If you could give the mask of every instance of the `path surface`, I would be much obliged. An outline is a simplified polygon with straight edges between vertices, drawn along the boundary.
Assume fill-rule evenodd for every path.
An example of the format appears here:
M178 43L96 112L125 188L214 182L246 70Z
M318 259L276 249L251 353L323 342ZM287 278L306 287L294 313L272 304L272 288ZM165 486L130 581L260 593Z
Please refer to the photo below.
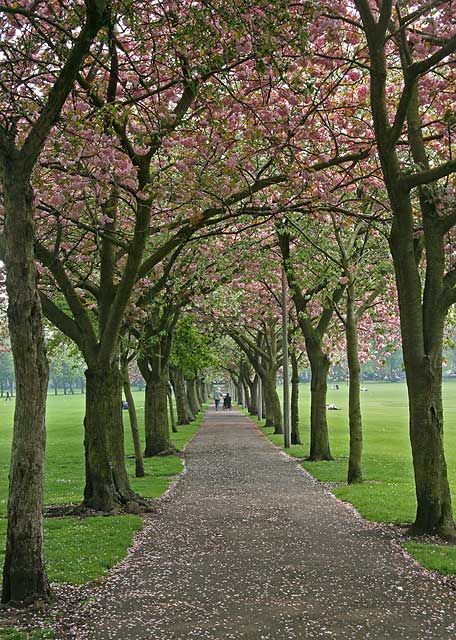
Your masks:
M456 638L456 596L418 567L377 527L365 523L348 507L333 498L272 445L241 412L208 412L201 430L186 451L187 470L169 500L163 503L158 514L150 516L128 559L117 567L82 612L76 634L65 636L80 639L165 640L222 639L251 640L289 640L305 638L342 638L346 640Z

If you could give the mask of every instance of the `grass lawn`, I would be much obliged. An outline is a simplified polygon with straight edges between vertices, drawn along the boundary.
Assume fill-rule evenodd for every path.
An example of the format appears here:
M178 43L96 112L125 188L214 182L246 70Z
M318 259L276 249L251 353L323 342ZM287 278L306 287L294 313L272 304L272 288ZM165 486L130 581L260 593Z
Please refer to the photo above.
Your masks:
M131 543L133 535L141 526L141 517L133 515L85 518L65 518L45 519L45 549L48 574L51 581L79 584L98 578L123 557ZM47 446L45 498L46 504L77 504L81 501L84 485L83 433L84 395L50 395L48 399L47 424ZM164 493L173 479L182 469L182 461L177 455L145 459L146 477L134 478L134 458L129 458L127 462L132 488L145 497L158 497ZM0 401L0 547L3 551L6 528L6 512L7 488L13 414L14 407L13 402ZM171 436L177 449L182 449L199 428L200 419L190 425L179 427L179 432ZM133 457L128 413L124 410L126 454ZM140 426L143 419L144 398L143 393L137 392L135 396ZM0 634L0 638L16 637Z
M328 417L331 451L336 460L329 462L304 462L303 467L322 482L341 483L333 489L337 497L352 504L368 520L398 523L410 523L414 521L416 504L408 429L408 403L405 383L378 383L366 382L368 391L361 394L364 426L364 444L363 467L365 482L361 485L347 486L346 481L348 457L348 386L343 382L338 390L328 390L328 403L335 403L341 411L328 411ZM444 382L445 428L445 446L454 507L456 508L456 380ZM456 573L456 547L410 544L406 547L424 566L447 573ZM293 445L289 451L292 456L305 457L309 452L310 386L304 383L300 388L300 420L302 445ZM271 429L265 429L271 441L283 447L283 436L274 436Z
M14 628L0 628L0 640L46 640L55 639L55 636L51 630L36 630L29 632L20 631Z

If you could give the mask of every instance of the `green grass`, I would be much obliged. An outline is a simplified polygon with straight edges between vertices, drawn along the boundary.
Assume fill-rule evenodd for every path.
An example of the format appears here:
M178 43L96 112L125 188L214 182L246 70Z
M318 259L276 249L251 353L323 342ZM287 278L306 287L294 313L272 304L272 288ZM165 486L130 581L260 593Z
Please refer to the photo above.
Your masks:
M456 546L425 544L414 542L408 542L403 545L409 553L422 565L430 570L439 572L443 574L450 575L456 574Z
M28 632L12 628L0 628L0 640L47 640L54 639L55 637L54 633L50 630L41 629Z
M83 584L104 575L108 569L123 558L126 550L131 544L133 535L139 530L142 524L142 517L135 515L101 517L100 516L88 518L54 518L45 520L45 534L46 564L48 577L51 582L67 582L73 584ZM0 523L0 535L4 538L6 531L6 523L4 519ZM3 562L4 554L0 554L0 562Z
M412 523L415 517L416 503L410 445L408 433L408 403L405 383L377 383L367 382L368 391L361 394L364 429L363 471L365 482L361 485L346 485L348 455L348 389L346 383L340 384L340 390L328 390L328 403L333 403L340 407L341 411L327 411L331 451L336 460L329 462L304 462L303 467L321 482L337 483L333 490L337 497L354 505L364 518L374 521L398 523ZM445 445L453 504L456 508L456 380L444 382L445 426ZM303 384L300 388L300 428L303 445L293 445L289 451L291 455L304 458L309 453L309 434L310 392L309 385ZM456 550L451 551L452 547L442 547L446 561L441 563L443 573L456 573ZM264 429L270 439L279 446L283 446L283 436L274 436L271 429ZM437 551L427 555L423 550L417 559L429 568L427 557L437 558Z
M47 444L46 465L45 504L56 504L77 503L81 501L84 487L83 421L84 411L84 395L72 395L49 395L47 409ZM172 477L182 470L182 462L178 456L160 457L145 459L146 477L141 479L134 478L134 467L133 448L130 435L128 412L124 410L126 455L128 456L127 465L133 489L146 497L158 497L168 487ZM6 515L7 482L10 459L11 439L14 403L0 400L0 515ZM200 421L196 421L190 425L179 427L178 434L171 434L171 438L177 449L181 450L198 429ZM144 416L144 395L140 392L134 392L139 424L142 425Z
M45 524L45 552L47 569L50 581L80 584L103 576L110 567L124 557L135 533L140 528L142 520L139 516L125 515L107 517L46 519ZM47 444L45 498L46 504L80 503L82 497L84 482L83 431L84 395L52 396L48 397L47 422ZM182 471L183 465L179 456L164 456L144 460L146 476L142 478L134 478L134 457L129 457L126 462L132 488L145 497L157 498L167 490L174 477ZM6 518L7 482L10 453L14 403L0 400L0 517L0 548L3 549L6 530ZM179 427L179 432L170 436L177 449L181 450L198 429L201 420L197 420L190 425ZM124 411L126 455L133 456L128 414ZM144 395L138 392L135 396L140 426L143 419ZM15 638L13 634L0 637Z

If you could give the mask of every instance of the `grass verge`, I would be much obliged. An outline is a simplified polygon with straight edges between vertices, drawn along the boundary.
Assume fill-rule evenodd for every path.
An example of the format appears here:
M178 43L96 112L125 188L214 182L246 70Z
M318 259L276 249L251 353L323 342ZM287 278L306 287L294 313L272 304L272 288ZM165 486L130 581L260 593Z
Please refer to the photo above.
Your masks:
M78 518L70 517L45 520L45 551L47 569L50 581L81 584L103 576L109 568L123 558L142 522L140 516L123 515L104 517ZM46 504L78 503L82 497L84 482L83 437L82 421L84 413L84 395L67 396L49 396L47 420L48 434L45 500ZM133 490L146 497L157 498L166 491L177 474L182 471L183 465L181 458L177 456L154 457L145 460L145 478L134 478L134 461L127 412L125 412L125 444L128 457L127 468ZM6 522L7 477L9 462L13 413L13 403L0 403L0 514L0 549L4 549ZM199 428L202 418L202 414L192 424L179 427L179 432L170 436L177 450L182 450ZM144 397L138 393L136 399L140 422L143 415Z
M416 503L410 445L408 433L408 403L405 383L366 383L368 391L361 395L364 430L363 470L365 482L360 485L347 485L346 480L348 457L348 387L342 383L339 390L329 389L328 394L328 403L336 404L341 411L328 411L328 422L333 462L303 462L303 467L320 481L328 484L338 498L352 504L364 518L374 521L398 524L411 524L415 518ZM456 504L456 380L444 382L445 430L445 445L450 486L454 505ZM425 567L446 574L456 574L456 548L447 546L407 543L406 549ZM309 451L310 388L307 383L300 386L300 429L302 445L294 445L287 451L290 455L304 459ZM283 436L273 436L272 429L262 429L276 445L283 447Z

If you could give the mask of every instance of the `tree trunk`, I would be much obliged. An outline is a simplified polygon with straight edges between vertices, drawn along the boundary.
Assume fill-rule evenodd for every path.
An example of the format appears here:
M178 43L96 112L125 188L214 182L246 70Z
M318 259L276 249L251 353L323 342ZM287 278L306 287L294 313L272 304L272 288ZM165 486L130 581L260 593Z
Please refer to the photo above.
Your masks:
M259 376L255 373L253 380L249 383L250 395L250 399L249 414L256 416L258 415L258 392Z
M190 408L191 413L196 417L199 412L201 408L196 395L196 378L186 379L186 386L188 403Z
M205 383L201 378L198 382L199 392L199 396L201 400L201 404L205 404L207 402L208 398L207 394L206 393L206 387Z
M330 451L326 410L327 384L327 380L330 364L329 360L318 345L317 347L307 348L308 356L311 366L311 426L310 451L309 460L315 461L332 459Z
M120 372L116 364L110 367L86 370L86 415L84 421L85 431L86 485L84 491L84 506L102 512L116 512L125 506L130 507L129 503L136 498L130 487L125 466L124 437L122 414L122 381Z
M410 430L417 501L417 511L414 528L416 532L435 533L452 539L456 539L456 527L453 519L443 442L442 381L441 377L443 328L448 305L454 300L445 301L444 290L455 285L445 280L445 230L438 206L438 188L434 182L414 191L413 197L417 196L421 218L417 216L416 205L412 200L410 189L399 180L402 169L397 145L400 137L391 137L391 123L386 105L386 79L388 72L386 42L380 21L380 34L368 39L370 58L370 87L371 103L378 153L393 215L390 242L397 284L404 362L409 396ZM401 106L406 112L408 147L404 150L411 153L415 166L425 170L431 166L424 142L419 100L419 82L409 84L406 100ZM415 231L420 225L423 232L423 255ZM370 24L366 30L369 34L373 28ZM387 12L383 24L389 21Z
M299 374L298 359L295 352L291 350L290 355L292 368L291 387L291 444L301 444L299 425L299 408L298 404L299 396Z
M173 433L177 433L178 432L174 408L172 390L172 388L169 383L167 393L168 397L169 411L172 431Z
M201 407L204 403L204 395L201 384L201 380L197 377L195 380L195 392L197 401L199 406Z
M454 527L443 442L443 416L441 391L439 378L441 370L429 367L428 372L434 379L434 383L427 382L423 384L425 376L413 372L411 376L412 380L409 385L410 431L412 449L417 501L417 512L413 529L415 533L436 533L445 538L454 539L456 533Z
M144 419L145 419L145 457L151 457L158 454L165 454L174 453L175 449L170 439L167 402L168 398L168 387L169 383L167 371L162 371L161 375L157 377L150 375L146 381Z
M135 462L135 477L144 477L145 473L139 432L137 416L135 404L131 389L130 380L128 370L128 365L122 367L123 387L128 409L132 439L134 448Z
M180 370L172 368L171 371L171 381L174 391L176 401L177 419L178 425L186 425L191 423L195 418L190 409L187 398L186 392L184 375Z
M54 395L58 395L58 386L56 381L54 378L53 382L54 390Z
M243 385L240 378L238 378L236 383L237 403L242 407L244 407Z
M276 389L276 375L275 370L272 372L267 372L263 379L263 390L266 412L266 426L274 427L274 434L283 434L282 417L282 413L279 398Z
M250 392L248 385L243 379L242 383L243 387L244 408L246 408L250 414L251 405L251 401Z
M8 324L15 369L17 400L15 407L11 463L9 479L8 522L3 578L2 603L32 601L38 598L47 599L51 594L45 570L43 547L43 503L45 448L45 415L48 379L48 364L46 355L41 305L36 284L36 269L34 258L33 192L28 182L24 181L18 168L10 166L4 173L3 179L5 227L8 306Z
M350 438L348 470L348 483L351 484L362 482L362 468L361 464L362 458L362 420L360 398L361 374L361 368L359 360L358 345L358 325L355 308L354 293L353 286L349 286L347 293L346 336L347 358L349 373L349 428Z
M419 281L407 262L404 234L398 224L392 234L390 242L394 259L398 292L404 360L409 399L409 421L417 502L417 511L413 529L415 533L433 533L452 540L456 537L443 443L442 368L442 351L445 314L430 298L439 291L429 291L428 284L421 304ZM428 279L431 258L428 254Z

